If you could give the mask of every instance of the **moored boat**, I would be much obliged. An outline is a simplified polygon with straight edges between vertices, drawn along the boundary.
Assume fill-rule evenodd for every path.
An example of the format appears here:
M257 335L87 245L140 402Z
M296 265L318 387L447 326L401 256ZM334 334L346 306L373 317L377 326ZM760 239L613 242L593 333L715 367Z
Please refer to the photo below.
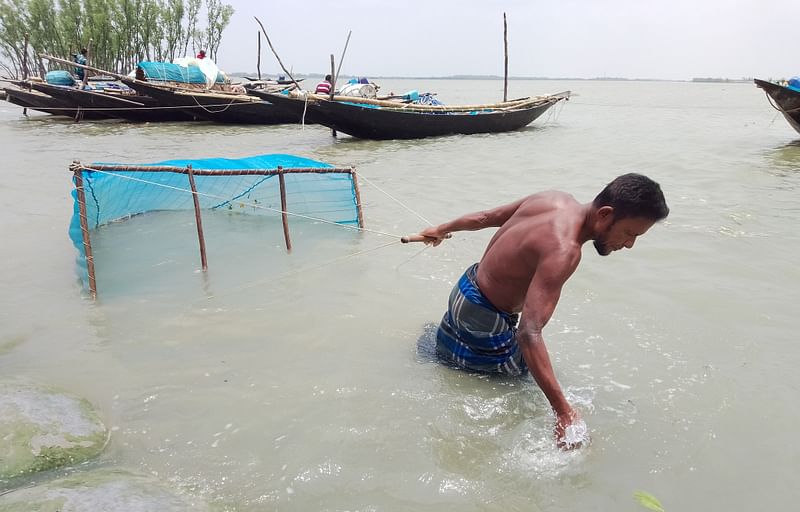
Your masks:
M800 87L793 87L790 81L786 86L763 80L754 79L756 86L764 90L772 106L777 110L781 112L790 125L800 134Z
M176 121L188 121L196 119L182 110L165 105L150 96L138 94L128 88L128 93L114 89L86 90L74 87L55 85L40 82L31 84L33 89L63 101L68 104L79 107L83 116L90 112L103 116L141 122Z
M129 78L121 78L121 81L141 94L149 96L166 105L177 107L186 112L197 117L218 123L239 124L275 124L298 123L301 116L277 107L272 103L250 95L213 91L206 91L199 89L190 89L152 84L148 82Z
M30 90L28 82L20 81L16 82L17 87L5 87L6 97L6 101L24 108L34 110L53 115L73 118L77 115L78 111L75 105L53 97L35 90ZM99 113L93 112L87 112L84 117L90 119L106 119L109 117Z
M308 93L274 94L253 91L252 93L298 115L305 113L305 122L315 122L358 138L373 139L411 139L454 134L498 133L516 130L527 126L558 102L569 98L569 92L552 95L524 98L493 104L448 106L406 103L339 96L332 98Z

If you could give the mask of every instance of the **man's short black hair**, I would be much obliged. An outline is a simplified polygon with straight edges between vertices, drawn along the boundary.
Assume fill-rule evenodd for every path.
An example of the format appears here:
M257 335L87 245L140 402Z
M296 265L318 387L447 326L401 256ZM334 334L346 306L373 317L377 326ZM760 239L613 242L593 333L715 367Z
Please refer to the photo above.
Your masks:
M80 52L81 54L86 55L88 52L89 51L85 48L82 48Z
M328 81L330 81L332 78L330 74L329 74L325 76L325 80Z
M614 216L616 220L634 217L646 218L657 222L667 217L670 212L659 184L646 176L635 173L628 173L618 177L608 184L593 201L593 205L597 208L604 206L611 206L614 210Z

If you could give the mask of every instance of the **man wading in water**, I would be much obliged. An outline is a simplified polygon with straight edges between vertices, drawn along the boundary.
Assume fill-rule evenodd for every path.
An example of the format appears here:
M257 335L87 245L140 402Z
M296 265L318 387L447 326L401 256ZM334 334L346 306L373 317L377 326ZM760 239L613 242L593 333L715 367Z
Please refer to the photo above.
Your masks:
M581 443L564 434L583 425L579 415L568 403L554 374L542 332L553 313L564 285L580 263L582 245L591 239L599 254L604 256L623 248L632 248L637 238L645 233L655 223L667 217L669 210L659 184L640 174L631 173L620 176L607 185L592 203L580 204L568 193L553 191L538 193L504 206L463 216L420 233L426 244L438 245L453 232L478 230L491 227L499 228L489 243L480 262L469 267L451 292L448 308L437 331L437 355L441 359L466 369L522 376L529 370L548 400L556 416L555 436L559 447L574 448Z

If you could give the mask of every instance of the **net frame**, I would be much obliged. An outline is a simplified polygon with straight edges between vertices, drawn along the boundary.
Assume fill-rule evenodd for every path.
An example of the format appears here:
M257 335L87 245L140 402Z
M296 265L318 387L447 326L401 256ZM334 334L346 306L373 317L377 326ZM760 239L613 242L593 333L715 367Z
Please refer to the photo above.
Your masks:
M93 299L97 297L97 288L95 266L90 233L91 229L133 216L144 211L113 218L101 223L99 217L91 228L88 212L86 195L87 183L85 173L101 173L109 175L135 175L139 173L169 173L186 175L186 182L188 189L177 190L192 194L192 207L194 211L202 269L207 271L207 262L205 244L205 235L203 229L200 199L203 194L198 191L195 177L222 177L243 176L271 178L279 177L280 214L287 251L291 252L292 247L288 221L289 215L296 215L288 210L287 187L286 177L308 174L317 175L340 175L348 177L351 184L356 217L355 222L359 230L364 228L363 212L359 184L355 167L339 168L318 162L297 158L306 162L323 165L327 167L285 167L279 164L274 168L226 168L220 169L194 168L195 165L204 161L187 161L186 165L132 164L95 164L85 165L76 160L68 168L73 175L74 191L74 213L69 234L82 254L88 279L89 291ZM248 201L240 200L238 195L206 209L215 209L225 205L255 206ZM76 228L80 230L80 247L74 232ZM266 155L255 158L272 157L283 157L288 155ZM335 223L347 224L349 220ZM314 218L306 215L299 216Z

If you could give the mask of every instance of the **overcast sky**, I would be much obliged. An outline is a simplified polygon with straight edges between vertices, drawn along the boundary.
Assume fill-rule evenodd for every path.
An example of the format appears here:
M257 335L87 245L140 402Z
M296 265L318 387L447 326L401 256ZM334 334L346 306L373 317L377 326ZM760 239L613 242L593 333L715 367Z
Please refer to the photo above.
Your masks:
M237 9L223 37L217 60L221 68L227 72L256 71L258 26L252 16L259 16L284 65L295 73L324 73L330 70L330 55L334 53L337 65L349 31L353 32L342 68L342 74L369 76L402 76L503 75L503 11L508 16L509 76L658 78L684 80L696 77L789 77L800 74L800 0L504 0L429 0L425 2L356 0L306 0L302 1L222 0ZM263 39L261 69L264 75L275 76L281 69Z

